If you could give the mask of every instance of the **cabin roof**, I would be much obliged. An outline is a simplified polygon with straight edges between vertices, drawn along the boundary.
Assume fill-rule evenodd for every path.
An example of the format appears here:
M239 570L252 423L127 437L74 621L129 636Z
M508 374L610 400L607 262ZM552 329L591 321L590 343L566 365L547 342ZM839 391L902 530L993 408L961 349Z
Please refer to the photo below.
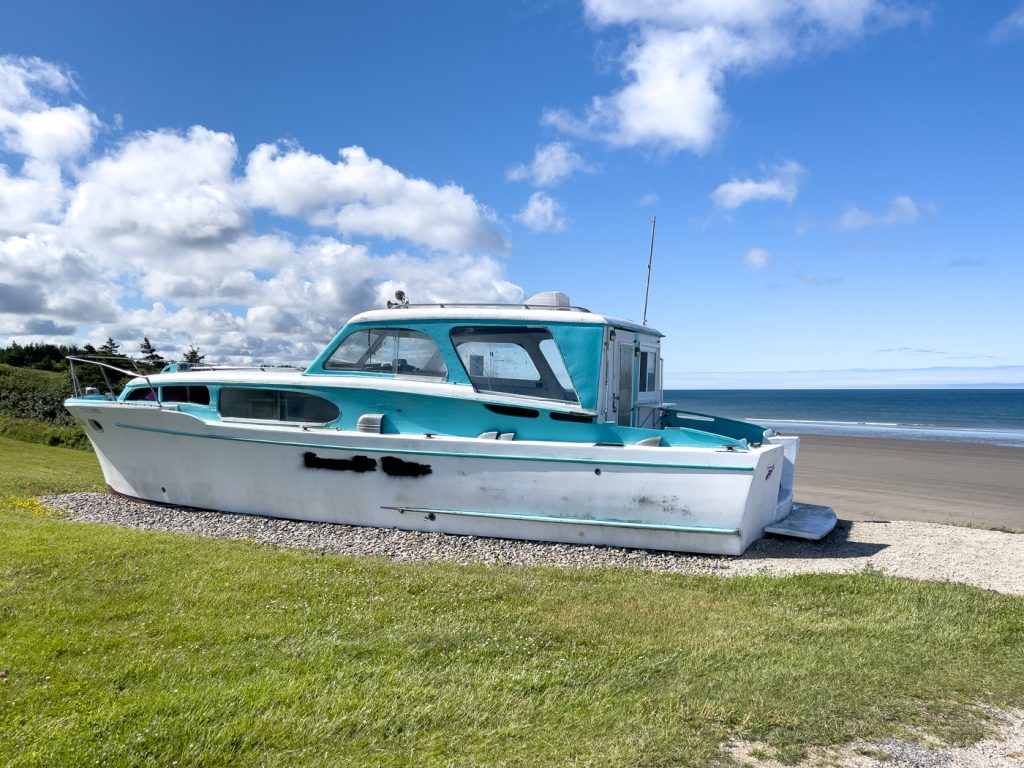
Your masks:
M634 331L659 337L664 335L655 329L629 321L578 309L551 309L527 308L520 305L500 306L442 306L438 305L375 310L363 312L351 318L347 324L362 324L385 323L389 325L402 324L419 321L495 321L513 323L574 324L599 325Z

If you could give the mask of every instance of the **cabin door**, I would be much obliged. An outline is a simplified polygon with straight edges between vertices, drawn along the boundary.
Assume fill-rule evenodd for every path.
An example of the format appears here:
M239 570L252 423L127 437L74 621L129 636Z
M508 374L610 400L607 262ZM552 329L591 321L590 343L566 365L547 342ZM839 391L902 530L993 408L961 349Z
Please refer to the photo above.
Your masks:
M614 398L616 413L616 424L623 426L632 426L634 405L633 398L633 377L635 348L633 343L618 343L617 348L617 383Z

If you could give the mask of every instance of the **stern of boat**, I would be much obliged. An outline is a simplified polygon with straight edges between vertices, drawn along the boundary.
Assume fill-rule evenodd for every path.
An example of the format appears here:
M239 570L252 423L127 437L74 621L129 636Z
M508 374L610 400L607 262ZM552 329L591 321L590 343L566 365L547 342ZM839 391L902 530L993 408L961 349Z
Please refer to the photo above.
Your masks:
M837 522L837 517L833 509L825 506L799 503L794 502L794 483L797 458L799 451L800 437L773 435L765 439L766 444L783 446L783 458L778 497L773 521L764 527L764 533L811 540L820 540L834 529Z

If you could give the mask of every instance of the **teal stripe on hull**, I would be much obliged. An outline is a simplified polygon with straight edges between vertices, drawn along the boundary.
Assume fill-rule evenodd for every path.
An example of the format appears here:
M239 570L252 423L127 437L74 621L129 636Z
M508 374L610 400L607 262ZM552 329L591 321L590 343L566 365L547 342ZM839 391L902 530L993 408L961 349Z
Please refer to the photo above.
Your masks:
M272 445L279 445L313 449L430 456L478 459L496 459L514 461L528 461L585 464L608 466L631 466L688 470L732 472L753 472L755 467L741 467L683 464L656 462L592 459L586 458L495 454L407 449L374 448L363 446L344 446L219 435L209 435L136 425L117 423L116 426L122 428L178 436Z
M427 508L397 507L382 507L382 509L429 514L437 514L533 522L558 523L588 526L622 528L690 533L725 535L740 535L739 528L727 528L696 526L689 526L666 524L548 516L521 514Z

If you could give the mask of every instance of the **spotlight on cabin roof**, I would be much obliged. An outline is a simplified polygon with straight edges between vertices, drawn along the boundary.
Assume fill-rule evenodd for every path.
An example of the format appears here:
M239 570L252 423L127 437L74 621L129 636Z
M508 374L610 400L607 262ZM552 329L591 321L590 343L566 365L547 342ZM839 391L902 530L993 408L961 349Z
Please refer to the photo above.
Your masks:
M395 290L395 302L387 301L387 306L389 309L396 308L409 308L409 302L405 293L401 290Z
M531 307L543 307L557 309L570 309L572 305L568 296L562 292L556 291L545 291L536 294L529 298L525 303Z

